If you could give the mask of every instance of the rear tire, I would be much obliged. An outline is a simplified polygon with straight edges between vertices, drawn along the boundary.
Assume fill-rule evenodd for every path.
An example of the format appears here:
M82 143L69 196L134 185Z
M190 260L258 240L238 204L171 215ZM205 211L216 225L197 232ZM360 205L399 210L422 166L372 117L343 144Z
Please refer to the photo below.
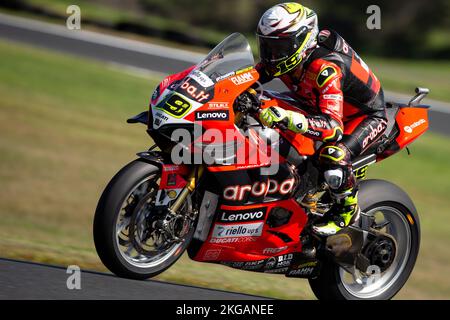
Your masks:
M420 244L420 223L416 208L407 194L397 186L389 182L382 180L365 180L360 184L359 199L359 204L363 212L375 212L381 208L390 208L398 215L402 216L397 217L398 221L403 220L408 222L405 225L406 231L404 236L401 232L397 242L404 243L408 249L406 252L399 252L400 256L406 254L408 255L402 261L400 275L391 279L385 286L372 293L354 291L350 286L345 284L342 269L333 261L324 261L319 276L313 279L308 279L312 290L318 299L325 300L384 300L391 299L404 285L408 279L414 267L418 255ZM410 234L409 239L406 239L406 234Z
M127 198L139 185L143 181L149 181L154 177L159 178L160 174L159 168L140 159L130 163L120 170L109 183L105 189L99 201L94 218L93 233L96 250L103 264L112 272L120 277L143 280L155 276L168 268L178 260L186 248L190 241L193 232L190 232L185 242L180 245L169 257L161 262L154 265L149 264L145 265L139 265L138 260L135 264L131 259L127 259L119 247L117 229L117 223L120 213ZM190 207L190 201L187 205Z

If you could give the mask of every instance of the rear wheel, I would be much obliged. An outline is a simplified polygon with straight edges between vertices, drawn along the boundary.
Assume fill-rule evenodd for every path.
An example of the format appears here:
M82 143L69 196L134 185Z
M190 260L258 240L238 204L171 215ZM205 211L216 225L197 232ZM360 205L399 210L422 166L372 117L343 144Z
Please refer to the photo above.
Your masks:
M94 241L97 252L104 265L111 271L118 276L135 279L144 279L155 276L170 267L182 254L189 243L194 231L194 219L190 215L192 211L190 198L187 199L180 209L178 220L168 214L167 207L154 207L160 179L160 168L140 160L135 160L118 172L105 189L99 201L94 220ZM171 232L165 232L161 230L168 230Z
M404 286L414 267L419 250L420 242L420 230L419 219L415 208L411 200L405 192L391 183L381 180L368 180L361 183L359 196L361 209L366 215L373 216L377 224L382 226L381 231L390 235L395 239L396 251L388 241L381 241L375 244L369 249L372 259L371 264L375 266L375 274L367 275L357 270L355 274L351 274L340 267L332 261L325 262L318 277L309 280L310 286L318 299L346 299L350 300L375 299L390 299Z

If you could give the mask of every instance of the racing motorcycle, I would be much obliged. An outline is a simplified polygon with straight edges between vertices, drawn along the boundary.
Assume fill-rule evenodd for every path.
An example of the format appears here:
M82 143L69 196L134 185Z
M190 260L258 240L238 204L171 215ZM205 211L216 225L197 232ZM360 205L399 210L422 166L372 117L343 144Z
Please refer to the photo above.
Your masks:
M165 78L157 87L152 96L149 110L129 119L128 123L143 123L155 144L118 172L109 183L101 196L96 210L93 230L96 249L104 265L117 276L135 279L146 279L159 274L174 264L184 252L194 261L220 264L244 270L281 274L287 277L307 278L314 293L320 299L390 299L403 287L412 271L419 251L420 237L419 217L412 200L403 190L388 181L365 178L368 167L392 155L406 147L428 129L428 107L420 104L429 89L417 88L415 97L407 104L387 103L388 128L382 138L354 161L352 166L359 183L359 203L362 211L358 221L327 238L316 237L311 231L311 225L330 210L332 203L328 187L316 168L317 143L303 135L291 133L281 126L268 129L258 122L257 111L274 105L301 112L302 107L287 94L263 90L258 84L258 72L253 68L254 60L249 44L243 35L235 33L225 39L198 64L182 72ZM243 100L255 105L252 112L241 112L236 106L236 100ZM315 195L316 203L307 206L303 200L308 193Z

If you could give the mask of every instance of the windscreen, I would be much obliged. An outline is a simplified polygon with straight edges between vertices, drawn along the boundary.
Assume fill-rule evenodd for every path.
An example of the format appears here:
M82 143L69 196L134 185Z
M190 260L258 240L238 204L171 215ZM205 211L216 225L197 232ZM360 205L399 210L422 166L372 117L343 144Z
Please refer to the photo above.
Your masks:
M245 37L239 33L233 33L225 39L212 50L205 59L196 66L192 73L197 73L206 75L214 83L233 74L235 71L254 66L254 60L250 45Z
M189 74L183 79L177 81L163 92L155 104L152 109L154 119L154 128L157 128L167 123L185 123L189 121L183 119L186 115L210 101L214 96L214 89L216 82L233 75L236 71L245 69L254 66L254 61L252 51L246 39L242 34L234 33L229 36L225 39L210 52L205 59L195 66Z

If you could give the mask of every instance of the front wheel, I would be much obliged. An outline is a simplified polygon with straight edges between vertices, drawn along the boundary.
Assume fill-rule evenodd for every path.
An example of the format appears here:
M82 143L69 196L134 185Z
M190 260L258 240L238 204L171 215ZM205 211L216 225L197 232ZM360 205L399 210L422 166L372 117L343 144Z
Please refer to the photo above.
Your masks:
M309 280L310 286L317 298L326 300L335 299L355 300L372 299L380 300L391 299L404 285L408 279L414 267L418 255L420 243L420 227L418 214L410 198L403 190L391 183L381 180L367 180L360 183L359 202L362 212L374 218L376 223L385 226L381 230L394 238L397 245L397 253L386 269L382 268L382 272L375 277L371 276L366 276L361 273L351 274L330 260L325 262L318 277ZM382 254L387 252L381 243L378 249ZM384 257L380 255L378 261L382 261Z
M152 277L162 272L171 266L182 254L189 243L194 231L194 219L190 216L192 212L192 207L189 196L178 212L178 218L183 217L182 219L171 219L166 206L155 206L155 201L158 191L161 173L159 168L141 160L135 160L120 170L106 187L99 201L95 214L93 231L95 247L101 260L107 268L115 274L121 277L136 279L144 279ZM167 229L173 232L161 232ZM165 229L160 226L164 225Z

